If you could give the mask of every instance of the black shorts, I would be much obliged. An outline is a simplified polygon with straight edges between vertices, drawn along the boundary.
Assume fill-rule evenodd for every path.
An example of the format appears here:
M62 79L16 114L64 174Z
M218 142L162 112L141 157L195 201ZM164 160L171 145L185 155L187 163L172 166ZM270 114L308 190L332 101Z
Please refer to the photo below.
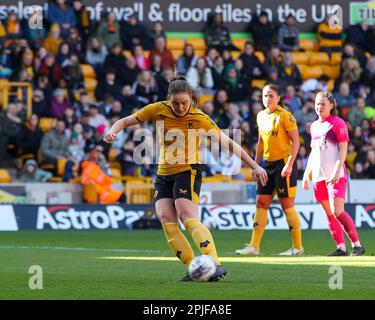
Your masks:
M296 193L297 179L297 166L295 161L292 170L291 176L287 178L281 176L282 169L285 165L286 161L283 159L272 162L265 161L263 168L266 170L268 177L268 183L263 187L258 181L257 190L257 195L273 195L277 192L278 198L290 198L295 197Z
M200 165L193 164L195 165L190 165L191 169L177 174L171 175L157 175L154 185L155 189L154 196L154 201L165 198L170 198L174 200L180 198L184 198L193 201L193 203L198 204L202 178L201 170Z

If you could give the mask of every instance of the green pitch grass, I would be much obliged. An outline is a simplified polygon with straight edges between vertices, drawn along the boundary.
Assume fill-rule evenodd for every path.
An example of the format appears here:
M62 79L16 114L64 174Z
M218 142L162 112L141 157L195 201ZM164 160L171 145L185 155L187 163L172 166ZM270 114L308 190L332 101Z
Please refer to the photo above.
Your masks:
M23 232L0 232L0 299L194 299L375 299L375 230L361 230L360 235L367 252L366 256L358 257L326 257L335 247L327 231L303 231L303 237L306 254L304 257L279 257L275 254L290 248L290 238L288 231L266 231L262 245L262 257L239 257L234 254L234 250L240 248L249 239L249 232L241 231L217 231L213 232L218 250L224 265L230 270L230 275L224 280L217 283L178 283L174 281L185 274L185 268L171 253L161 230L145 230L147 231ZM43 290L30 290L28 283L31 276L28 272L31 265L40 265L43 270ZM341 266L343 273L343 289L333 290L329 288L329 279L335 274L329 273L330 266Z

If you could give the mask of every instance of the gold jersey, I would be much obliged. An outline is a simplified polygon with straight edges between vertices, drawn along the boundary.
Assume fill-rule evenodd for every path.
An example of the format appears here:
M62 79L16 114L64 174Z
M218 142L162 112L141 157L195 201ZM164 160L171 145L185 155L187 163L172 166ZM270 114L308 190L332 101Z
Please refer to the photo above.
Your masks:
M214 136L219 136L220 130L218 127L207 114L193 106L191 106L188 113L182 117L175 114L172 109L170 101L162 101L147 105L132 115L140 122L152 121L155 125L160 148L160 152L158 168L158 175L170 175L182 172L191 169L190 164L200 164L199 145L199 135L204 134Z
M275 161L287 158L290 155L292 143L286 132L297 130L296 120L292 114L280 106L273 112L269 114L267 109L260 111L257 116L257 123L260 136L263 141L264 149L263 155L266 161Z

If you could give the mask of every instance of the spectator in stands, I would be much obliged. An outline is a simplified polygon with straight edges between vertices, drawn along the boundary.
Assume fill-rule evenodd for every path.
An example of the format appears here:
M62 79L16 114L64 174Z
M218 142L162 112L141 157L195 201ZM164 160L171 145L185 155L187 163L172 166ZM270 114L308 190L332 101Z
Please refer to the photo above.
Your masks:
M280 78L281 78L289 84L295 87L299 87L301 85L302 81L301 75L299 70L292 60L292 56L291 52L285 52L285 53L282 59L282 63L279 67L278 74Z
M96 88L95 91L95 96L97 100L102 101L104 100L106 96L111 96L113 97L119 94L121 87L117 80L115 71L110 69L106 72L104 80L100 78Z
M302 105L303 102L301 97L300 96L296 94L296 88L292 85L288 85L286 88L286 94L283 99L283 101L289 105L293 114L295 112L300 109L301 109Z
M168 92L169 85L172 80L174 76L174 70L170 68L166 68L168 69L164 69L161 76L156 76L155 78L157 82L158 92L158 100L167 100Z
M297 27L295 25L295 18L293 14L289 14L285 19L285 24L283 24L280 28L278 32L278 45L282 51L299 51L300 47L299 42L299 31Z
M186 74L190 67L195 65L196 64L197 58L195 55L194 47L190 44L185 44L185 45L183 54L178 58L176 64L178 72L183 75L187 75Z
M359 97L360 98L357 98L355 106L349 113L347 118L352 127L354 127L360 125L364 118L364 116L363 111L366 105L365 106L365 101L363 98Z
M40 66L47 55L47 50L42 46L35 51L34 66L35 71L38 72Z
M86 53L86 62L91 65L92 65L94 69L97 76L101 76L102 67L106 59L108 52L107 48L103 44L101 39L96 37L93 37L89 39L87 48Z
M278 69L281 65L282 61L281 52L278 46L273 45L269 51L269 53L266 58L263 64L264 73L266 76L269 75L270 70L271 68L275 68Z
M33 154L34 159L38 159L38 153L41 143L42 138L44 134L42 130L39 125L39 119L37 115L33 114L30 118L26 123L26 124L22 126L19 135L19 146L21 150L21 155L29 154Z
M85 154L84 150L79 144L78 138L78 134L74 132L72 132L70 138L70 144L68 148L69 154L69 158L70 158L75 161L73 162L80 163L85 158Z
M32 27L29 23L29 21L38 21L40 13L38 10L34 10L30 15L28 19L23 19L21 23L22 28L22 32L30 44L30 47L34 50L40 47L43 43L43 41L47 34L46 26L47 25L43 24L37 28Z
M361 83L370 88L372 92L375 92L375 56L373 56L368 59L366 67L362 75Z
M229 122L225 114L226 119L223 118L222 114L215 112L213 103L209 101L205 101L203 107L203 111L208 115L209 115L212 120L222 129L227 128L227 122Z
M43 43L43 47L46 49L48 53L51 53L55 55L58 54L59 49L60 45L63 40L60 36L60 28L58 24L54 23L51 27L47 37L44 39Z
M35 89L33 90L32 101L32 113L39 117L48 117L50 116L49 111L49 109L45 99L43 91L39 89Z
M214 87L215 89L219 89L224 87L224 81L225 83L224 76L225 69L224 65L224 61L222 57L223 56L218 55L215 59L213 66L211 66L211 70L212 76L214 83Z
M90 105L89 112L89 119L88 124L92 127L100 131L106 131L108 127L108 121L103 114L99 113L99 108L97 104L93 103ZM104 125L104 129L103 127Z
M233 64L233 59L231 51L227 50L228 49L224 49L221 54L223 58L225 68L226 67L229 67L227 66Z
M61 34L65 39L69 33L69 29L76 26L77 22L75 14L73 9L70 4L63 0L56 0L57 3L51 2L48 7L48 19L49 23L53 24L58 23L61 29Z
M369 179L375 179L375 150L373 149L369 151L368 151L364 168L364 173L366 178Z
M362 50L360 51L365 51L366 45L365 39L366 35L366 32L369 28L368 22L366 20L362 20L361 23L358 23L354 25L349 25L346 31L346 36L347 34L346 41L348 43L352 43L354 44Z
M317 32L318 44L320 51L324 51L329 53L334 52L341 52L343 43L342 36L343 38L343 32L342 28L338 25L331 25L334 18L333 14L328 14L324 22L320 23L318 26Z
M164 37L160 36L156 39L155 43L155 47L151 50L150 55L150 59L152 62L154 54L155 55L159 55L161 56L162 64L162 68L173 68L175 64L176 63L171 51L167 48L166 44L166 40Z
M22 34L22 30L20 21L18 19L17 13L14 11L9 11L4 26L6 37L9 40L13 40L19 38Z
M57 161L62 158L67 158L69 155L68 147L69 145L69 140L65 134L65 124L63 120L59 120L56 124L55 128L51 130L43 136L41 143L42 157L42 163L57 165Z
M133 56L129 56L126 61L126 66L121 78L123 86L124 85L130 85L132 86L137 79L140 72L140 70L137 66L136 61Z
M157 101L158 97L158 89L156 81L149 70L142 70L133 86L132 90L133 94L137 97L138 100L145 104L153 103Z
M252 78L250 74L247 73L244 67L244 64L242 60L238 58L234 61L234 65L236 70L239 74L239 81L245 85L243 86L247 89L248 89L251 83Z
M117 42L112 45L110 52L106 57L103 67L104 72L106 72L110 70L115 72L117 81L121 84L123 84L125 75L125 70L127 66L127 60L123 54L123 48L121 42Z
M346 82L342 82L339 86L339 90L335 95L336 100L338 109L345 120L347 115L350 112L353 107L355 103L355 99L353 95L350 92L350 87L348 83Z
M358 60L358 63L362 66L360 67L365 68L367 61L367 59L363 52L355 45L352 43L346 43L344 47L343 53L342 56L342 61L341 66L343 66L343 64L347 58L350 58Z
M139 22L136 14L132 14L129 18L128 21L124 21L121 25L120 30L121 40L124 48L133 52L136 45L140 45L146 49L152 49L153 45L147 38L148 33L145 27Z
M358 152L359 152L364 144L364 140L363 136L362 127L359 125L358 125L354 127L350 138L351 143L355 146L355 150Z
M197 59L196 65L190 67L186 74L186 78L189 83L193 88L197 90L202 94L213 94L213 88L214 84L210 68L206 64L206 60L202 57Z
M19 111L16 104L10 103L6 112L0 113L0 161L7 156L7 147L8 143L15 143L19 134L22 123L22 119L19 116Z
M13 69L13 74L11 78L13 80L15 80L21 71L26 71L26 72L29 77L28 76L28 81L32 80L34 76L34 55L32 50L30 49L26 49L22 54L21 60Z
M364 166L361 162L358 161L356 162L355 163L353 172L351 172L350 177L353 179L365 179Z
M312 122L316 120L315 105L313 100L309 99L304 102L304 103L301 109L295 111L294 115L299 125L299 128L304 127L307 122Z
M85 45L81 37L77 28L70 28L69 30L69 34L67 40L66 40L70 48L70 51L74 54L75 54L79 57L79 61L83 61L85 54Z
M77 123L77 118L75 114L74 109L71 105L64 110L64 114L63 118L62 118L65 124L66 129L65 132L68 135L66 136L70 136L75 124Z
M205 57L207 65L210 67L212 67L214 65L215 59L219 56L220 56L219 52L214 48L209 48L211 49L208 49Z
M66 66L63 70L63 76L67 84L67 89L68 87L69 92L77 92L84 87L83 84L83 74L79 60L78 56L76 54L72 54L70 57L68 66Z
M0 40L0 79L9 79L13 72L12 68L11 55L11 49L8 47L4 47L2 42Z
M245 70L247 74L251 76L251 78L261 78L262 76L262 66L258 58L255 54L253 43L251 41L247 41L245 44L244 52L238 57L243 61Z
M283 96L285 94L285 90L287 85L287 81L283 78L279 76L279 69L278 69L274 67L270 67L272 68L268 69L267 77L266 78L268 82L275 84L280 87L280 91Z
M273 42L273 39L277 31L276 26L269 20L267 12L262 11L258 17L255 17L250 25L249 30L252 33L256 50L265 52L270 49Z
M228 128L229 124L229 119L227 115L228 105L228 94L226 90L222 89L219 90L218 89L214 95L213 103L214 107L214 113L220 115L222 121L218 122L217 123L220 128L225 129L223 128Z
M153 27L149 34L149 37L151 41L151 45L154 46L157 38L160 36L165 38L166 40L166 34L164 30L163 24L159 21L158 21L153 24Z
M58 53L56 56L56 61L61 68L65 68L69 63L70 54L71 54L69 45L68 43L64 41L65 42L61 42L59 48Z
M158 77L160 77L163 70L162 65L162 63L161 56L156 54L157 55L154 55L151 61L151 69L153 76Z
M122 108L122 114L121 118L127 116L131 114L131 110L135 108L140 108L141 104L137 97L133 94L131 85L126 85L122 87L121 93L118 97L119 101L121 102Z
M113 117L117 117L121 118L124 117L124 114L121 102L119 100L111 99L108 104L104 107L104 111L103 113L107 120L109 120L113 118Z
M365 51L368 51L371 55L375 55L375 40L374 42L375 34L375 27L373 26L372 26L366 31L365 38L366 47L365 45Z
M76 26L80 34L85 41L87 40L91 31L91 24L89 12L83 4L81 0L73 0L72 4L77 23Z
M230 33L228 28L223 25L223 19L221 13L215 12L212 17L209 17L206 28L204 30L204 34L205 43L208 48L214 48L221 52L224 50L234 50L239 51L239 49L232 44Z
M140 70L149 70L150 68L150 62L149 58L144 55L144 53L143 49L141 45L135 45L134 48L134 59L136 60L137 66Z
M71 107L71 105L70 101L66 98L65 97L65 93L63 89L55 89L52 100L51 99L50 108L51 116L59 119L63 119L64 115L64 112L66 108Z
M238 102L243 101L247 98L249 91L249 83L244 83L241 78L239 71L236 69L234 65L232 65L227 68L224 78L225 79L224 86L224 88L228 94L228 101L231 102Z
M45 182L52 178L52 173L46 171L39 168L37 163L34 159L30 159L26 161L20 174L19 180L24 183L36 183Z
M113 12L109 12L107 15L107 18L102 21L101 22L98 27L96 33L97 36L102 39L107 49L112 48L113 44L121 42L120 35L120 27Z

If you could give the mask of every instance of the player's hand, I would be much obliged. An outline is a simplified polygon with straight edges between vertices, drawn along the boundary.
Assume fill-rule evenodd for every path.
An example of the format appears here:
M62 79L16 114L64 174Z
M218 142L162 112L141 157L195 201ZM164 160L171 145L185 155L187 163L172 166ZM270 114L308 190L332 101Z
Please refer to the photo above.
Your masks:
M106 134L103 138L104 141L108 143L112 143L117 137L117 134L115 134L110 132Z
M307 177L303 176L302 182L302 186L304 190L309 190L309 179L310 181L309 177Z
M263 168L258 165L253 171L253 175L255 176L256 180L258 180L263 187L266 186L268 179L267 173Z
M329 180L329 183L336 184L339 182L340 176L340 172L335 172L331 177Z
M290 177L292 173L293 167L290 165L285 165L282 170L281 175L283 177Z

